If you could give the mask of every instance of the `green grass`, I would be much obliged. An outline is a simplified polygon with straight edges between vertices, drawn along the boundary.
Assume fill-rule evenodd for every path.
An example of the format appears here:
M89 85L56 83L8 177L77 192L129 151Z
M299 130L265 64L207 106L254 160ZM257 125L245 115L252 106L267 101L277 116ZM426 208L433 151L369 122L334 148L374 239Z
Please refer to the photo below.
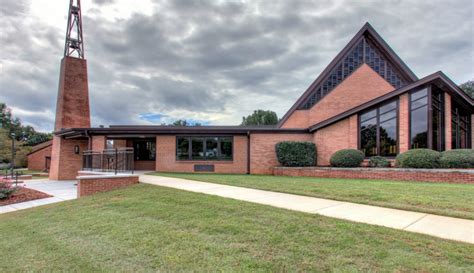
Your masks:
M149 185L140 184L128 188L56 204L0 215L0 272L35 271L116 272L173 271L213 271L274 272L315 271L440 272L472 272L474 268L474 245L466 244L403 231L334 219L212 196Z
M237 175L203 174L165 173L153 173L157 175L180 178L252 188L310 196L357 203L422 212L469 219L474 219L474 185L439 183L401 182L377 180L334 179L299 177L266 176L262 175Z

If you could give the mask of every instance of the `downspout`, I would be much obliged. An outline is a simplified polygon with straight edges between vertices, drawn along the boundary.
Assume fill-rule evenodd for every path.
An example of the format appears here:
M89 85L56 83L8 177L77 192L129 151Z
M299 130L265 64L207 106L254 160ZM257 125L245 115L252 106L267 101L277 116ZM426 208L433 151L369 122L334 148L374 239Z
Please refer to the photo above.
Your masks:
M88 149L89 151L92 150L92 143L90 133L89 135L88 130L85 130L85 135L88 139Z
M251 165L250 164L250 157L251 159L250 152L250 144L251 146L250 139L250 131L247 131L247 174L250 174L250 169Z

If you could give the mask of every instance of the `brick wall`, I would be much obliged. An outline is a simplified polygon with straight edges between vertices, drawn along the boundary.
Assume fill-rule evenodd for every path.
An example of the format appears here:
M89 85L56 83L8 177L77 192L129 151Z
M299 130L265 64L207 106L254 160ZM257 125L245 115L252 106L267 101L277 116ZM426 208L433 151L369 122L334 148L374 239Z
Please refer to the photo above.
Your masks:
M88 140L64 139L60 137L54 136L53 141L51 156L51 163L49 179L54 180L72 180L76 178L78 172L82 167L82 152L88 149ZM75 144L79 146L79 154L75 154L74 149Z
M273 167L278 166L279 164L277 159L275 150L275 146L278 142L285 141L312 141L312 134L251 134L250 139L251 146L250 147L250 153L251 157L250 162L250 172L253 174L271 174L273 171Z
M50 157L51 155L52 149L52 145L51 145L32 153L27 156L28 164L28 169L30 170L41 171L45 169L46 163L46 157Z
M371 68L367 64L363 64L328 94L309 110L300 110L294 113L295 117L291 117L281 126L284 128L305 128L330 118L334 116L364 103L387 93L395 89L390 84ZM302 126L306 123L306 126Z
M102 152L106 147L106 137L104 136L92 136L92 150L95 151Z
M317 166L326 166L330 164L329 161L332 154L337 151L343 149L358 149L358 115L354 115L350 117L324 128L319 130L314 133L313 142L316 144L318 157L317 158Z
M121 175L115 176L101 175L96 176L79 176L78 179L77 189L78 197L88 196L100 192L105 192L139 183L138 182L138 175Z
M402 95L399 98L399 136L398 134L399 140L399 152L402 153L408 151L410 147L409 130L410 130L409 111L409 94L407 93Z
M194 172L194 164L205 164L214 165L215 171L217 173L247 173L247 136L234 136L234 148L233 161L176 161L176 136L172 135L161 135L156 137L156 148L157 152L156 161L156 170L164 172Z
M274 170L274 175L281 176L303 176L308 177L331 178L365 179L403 181L436 182L470 184L474 184L474 171L470 170L429 170L399 169L394 169L356 168L352 169L332 168L294 168L276 167Z

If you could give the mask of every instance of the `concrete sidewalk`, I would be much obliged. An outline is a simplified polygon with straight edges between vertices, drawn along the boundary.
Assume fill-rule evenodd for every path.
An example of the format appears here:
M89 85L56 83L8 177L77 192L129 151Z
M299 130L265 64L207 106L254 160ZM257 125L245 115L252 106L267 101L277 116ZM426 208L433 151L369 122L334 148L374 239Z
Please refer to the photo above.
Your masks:
M64 181L42 180L31 180L26 182L25 183L25 187L46 193L52 196L52 197L34 200L25 202L2 206L0 208L0 214L15 211L34 207L49 204L75 199L77 198L77 187L76 185L77 181Z
M335 218L382 226L430 235L432 236L474 244L474 221L471 220L440 216L430 214L393 209L345 202L297 195L246 188L167 177L146 175L141 175L138 181L145 183L212 195L261 204L292 210L322 215Z

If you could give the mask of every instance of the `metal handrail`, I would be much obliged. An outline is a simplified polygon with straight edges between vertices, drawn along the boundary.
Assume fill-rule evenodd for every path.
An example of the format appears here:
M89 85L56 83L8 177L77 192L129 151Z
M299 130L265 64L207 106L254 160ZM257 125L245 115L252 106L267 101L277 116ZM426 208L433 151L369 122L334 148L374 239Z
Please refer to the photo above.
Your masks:
M134 172L134 148L117 148L115 149L106 149L102 151L97 151L89 150L83 152L83 159L82 170L89 171L113 172L116 174L119 172Z

